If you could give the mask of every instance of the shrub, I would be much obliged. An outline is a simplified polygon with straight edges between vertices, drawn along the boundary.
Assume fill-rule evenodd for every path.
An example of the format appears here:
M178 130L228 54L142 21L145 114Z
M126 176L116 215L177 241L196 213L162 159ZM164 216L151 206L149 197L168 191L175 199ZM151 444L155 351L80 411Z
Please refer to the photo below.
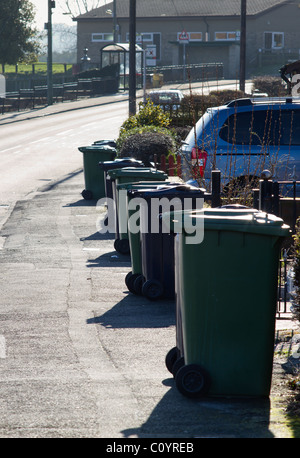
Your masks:
M199 105L204 113L208 107L219 106L229 101L247 96L243 91L237 90L224 90L220 91L211 91L208 95L200 94L185 95L182 103L183 107L193 107L193 105Z
M161 154L167 155L175 151L176 143L176 137L173 131L169 130L170 119L168 114L165 114L159 106L155 106L149 99L146 104L141 104L140 109L138 113L128 118L121 126L119 136L116 143L119 157L133 157L142 161L147 165L153 161L155 155L160 159Z
M162 109L158 106L155 106L149 99L145 105L141 104L140 107L141 107L138 113L134 115L129 117L122 125L120 131L120 135L122 135L123 131L132 129L136 127L148 126L150 125L160 127L168 127L170 123L169 115L164 113Z
M155 126L145 126L143 127L138 127L130 130L122 137L122 141L120 141L120 137L117 141L117 146L119 153L119 157L133 157L144 162L147 167L154 161L154 155L156 155L158 162L162 154L167 156L176 150L176 143L174 135L170 135L170 131L164 128L159 128Z
M253 79L253 89L257 89L259 92L266 93L271 97L278 97L287 95L287 91L283 83L283 80L279 77L265 76L261 76L263 77L257 77Z
M205 112L208 108L221 105L235 99L250 96L239 90L223 90L221 91L211 91L208 95L196 93L189 95L185 95L182 101L180 110L173 110L170 114L172 126L178 126L191 128Z

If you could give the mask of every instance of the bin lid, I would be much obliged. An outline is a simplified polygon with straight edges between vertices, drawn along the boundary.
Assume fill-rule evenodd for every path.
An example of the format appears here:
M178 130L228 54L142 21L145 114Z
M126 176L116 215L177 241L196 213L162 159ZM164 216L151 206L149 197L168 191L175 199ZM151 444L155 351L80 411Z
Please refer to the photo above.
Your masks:
M113 140L98 140L94 142L93 145L108 145L112 147L116 147L116 142Z
M176 197L200 197L200 198L204 196L205 191L204 189L185 184L179 183L175 183L174 186L165 186L153 189L153 190L142 189L137 191L136 194L137 196L140 192L140 196L147 199L154 198L167 197L171 198Z
M132 176L134 182L134 178L145 177L145 176L149 177L153 177L154 180L156 176L157 177L163 177L167 178L168 176L165 172L157 170L153 168L141 168L129 167L126 167L117 169L109 170L108 169L108 174L111 178L115 179L119 177L128 177Z
M94 144L96 145L91 145L78 147L78 150L81 152L95 152L104 151L109 152L116 153L116 148L113 147L109 145L103 144L105 145L98 144Z
M168 221L170 217L174 223L184 219L182 230L190 233L195 226L197 217L204 220L204 230L230 231L237 232L252 233L279 236L287 237L290 232L290 227L284 223L282 219L274 215L254 209L212 208L204 208L206 209L171 212L162 215L162 219Z
M174 186L176 186L181 183L177 182L175 182L167 181L162 179L162 180L147 181L129 182L117 184L117 189L127 189L128 191L135 190L143 190L147 188L152 189Z
M131 189L137 190L141 189L142 190L147 188L152 189L154 189L169 186L178 185L178 183L175 183L163 180L159 181L160 180L156 180L154 181L143 181L124 183L117 184L117 189L133 190Z
M107 171L108 170L116 169L118 168L131 166L138 167L145 167L142 161L139 161L133 158L117 158L113 161L100 161L98 165L103 169Z

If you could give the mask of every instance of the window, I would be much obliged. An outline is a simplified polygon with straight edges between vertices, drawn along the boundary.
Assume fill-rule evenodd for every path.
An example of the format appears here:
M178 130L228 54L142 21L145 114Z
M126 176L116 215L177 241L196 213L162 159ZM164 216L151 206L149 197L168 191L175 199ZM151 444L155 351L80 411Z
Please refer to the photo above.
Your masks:
M153 38L153 34L151 33L140 33L142 34L137 34L136 39L136 43L138 43L140 44L144 42L151 42L152 44Z
M108 42L113 41L113 34L111 33L93 33L92 36L92 42Z
M220 138L229 143L239 145L259 145L263 146L270 145L280 145L284 146L300 144L300 110L290 111L292 110L274 110L270 109L250 112L243 112L234 114L230 116L223 125L219 133Z
M264 35L264 48L268 50L275 49L282 49L284 46L284 33L282 32L265 32Z
M189 33L190 39L190 41L202 41L202 32L191 32Z
M161 55L161 33L152 33L148 32L150 33L137 33L136 36L136 43L143 47L143 43L156 45L156 59L160 61ZM129 33L126 33L126 41L129 42Z
M215 32L215 39L216 41L220 40L224 41L235 41L240 39L240 32L238 31L232 32L232 31L230 32Z
M187 32L187 35L190 42L193 41L193 42L202 41L203 37L202 32ZM177 41L179 41L179 36L180 36L182 32L178 32L177 35Z

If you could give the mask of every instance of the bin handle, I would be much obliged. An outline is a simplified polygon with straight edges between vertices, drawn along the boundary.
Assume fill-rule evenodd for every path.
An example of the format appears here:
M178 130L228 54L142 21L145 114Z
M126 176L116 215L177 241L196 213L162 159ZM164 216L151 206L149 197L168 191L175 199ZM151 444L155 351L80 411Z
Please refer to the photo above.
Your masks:
M252 215L252 219L256 222L260 224L261 223L265 223L269 220L270 220L268 213L264 212L259 212L261 213L253 213Z

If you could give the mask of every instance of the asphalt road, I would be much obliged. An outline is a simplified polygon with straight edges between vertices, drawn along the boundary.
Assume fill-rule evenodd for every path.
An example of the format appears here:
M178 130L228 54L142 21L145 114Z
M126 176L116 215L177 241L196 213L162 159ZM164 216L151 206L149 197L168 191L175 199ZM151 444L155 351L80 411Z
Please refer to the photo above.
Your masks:
M105 207L97 211L94 201L84 201L80 195L84 185L81 156L76 147L114 134L127 108L114 104L100 108L82 109L65 113L65 126L61 114L6 124L4 137L0 153L3 158L3 180L0 185L2 203L10 208L2 218L0 261L0 438L149 438L161 442L167 437L173 441L205 438L293 437L293 432L288 423L275 385L270 399L257 400L224 398L192 401L180 395L165 365L166 352L175 345L175 301L152 302L129 293L125 286L124 278L131 269L129 257L118 254L114 249L112 235L100 235L96 229L97 217L105 218ZM276 380L282 376L282 360L276 363ZM74 134L85 124L85 137ZM105 131L98 128L106 118L107 124ZM20 174L15 176L14 168L19 169Z
M115 104L113 112L110 105L105 105L98 106L95 101L86 109L78 109L87 103L88 101L60 104L61 112L57 112L58 106L48 107L25 112L4 115L0 120L1 141L0 146L1 168L0 199L0 218L6 214L8 209L12 208L17 200L35 191L42 185L77 169L82 167L82 154L78 150L79 146L89 145L97 140L105 138L117 138L120 125L127 116L127 103L122 101L122 96L114 96L120 102ZM50 115L55 112L55 116Z

